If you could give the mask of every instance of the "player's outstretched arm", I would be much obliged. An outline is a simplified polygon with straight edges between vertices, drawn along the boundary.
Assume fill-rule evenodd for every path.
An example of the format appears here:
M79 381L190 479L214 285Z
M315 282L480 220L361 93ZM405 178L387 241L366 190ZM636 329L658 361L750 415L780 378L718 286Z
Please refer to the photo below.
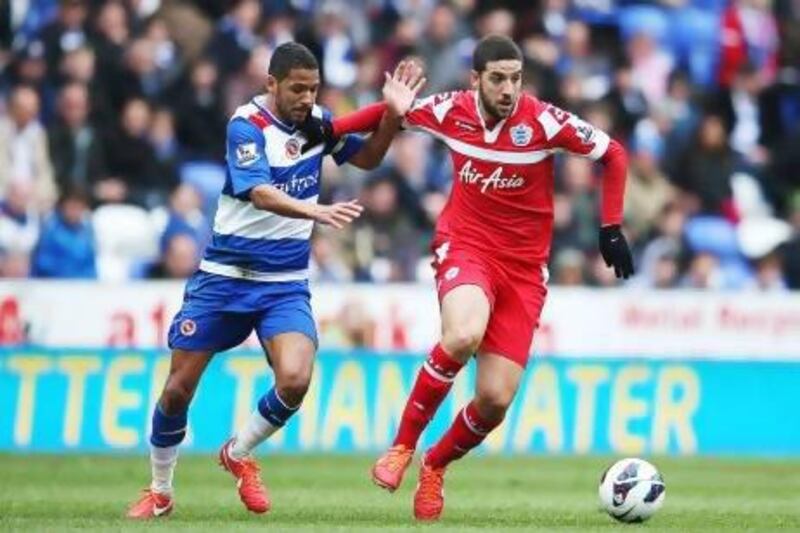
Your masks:
M625 184L627 173L627 155L625 149L605 132L595 128L578 117L549 104L537 117L537 118L551 147L564 150L571 154L599 161L604 167L601 190L601 227L599 231L599 250L608 267L613 267L617 278L628 278L635 273L631 252L625 237L621 230L623 215Z
M285 217L307 219L335 227L340 229L360 216L363 210L362 206L355 200L328 205L324 205L298 200L271 185L262 184L255 187L250 191L250 198L253 205L258 209L272 212Z
M385 82L383 88L383 95L387 108L376 131L369 138L364 145L348 162L363 169L371 169L376 167L383 159L394 136L399 129L404 116L412 106L419 91L425 82L421 69L415 62L400 62L392 75L385 73Z

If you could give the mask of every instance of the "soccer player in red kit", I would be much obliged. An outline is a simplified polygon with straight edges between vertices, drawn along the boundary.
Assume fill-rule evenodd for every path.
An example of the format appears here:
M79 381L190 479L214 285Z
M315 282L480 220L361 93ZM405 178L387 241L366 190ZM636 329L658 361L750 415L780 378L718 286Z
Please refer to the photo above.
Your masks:
M620 228L627 166L625 151L616 141L572 114L521 92L523 56L516 44L506 37L488 36L479 42L473 55L472 90L433 95L418 102L405 116L405 127L429 133L447 144L453 161L454 175L451 195L437 223L432 249L442 321L442 339L431 351L418 375L406 405L393 446L377 461L372 470L373 482L390 491L397 489L411 461L420 435L449 391L458 372L475 353L478 362L475 396L460 412L445 435L423 455L414 502L415 518L434 521L443 512L443 478L448 465L480 444L489 433L500 424L518 388L529 355L533 336L547 293L547 265L553 222L553 155L561 151L603 162L602 217L599 240L601 255L618 277L627 278L633 273L632 256ZM382 104L376 104L326 125L328 135L338 136L356 130L374 129L382 114Z

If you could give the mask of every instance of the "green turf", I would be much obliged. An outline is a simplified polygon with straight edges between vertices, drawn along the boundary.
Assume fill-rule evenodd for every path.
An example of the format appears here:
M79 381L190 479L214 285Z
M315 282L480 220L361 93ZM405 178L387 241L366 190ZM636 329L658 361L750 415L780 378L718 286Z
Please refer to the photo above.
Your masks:
M207 456L182 456L176 476L177 505L172 517L148 523L132 523L121 517L126 506L149 480L146 457L0 455L0 531L91 531L249 531L262 528L272 531L400 531L429 529L437 531L551 531L556 530L587 531L646 531L800 530L800 462L656 458L667 484L667 500L661 512L645 525L620 525L597 509L596 483L608 459L555 457L517 458L471 457L453 466L447 478L447 501L444 518L435 525L416 525L411 518L411 496L417 471L411 470L403 488L392 496L374 487L366 476L372 457L343 456L262 456L266 480L273 495L273 511L263 516L248 514L239 504L232 480Z

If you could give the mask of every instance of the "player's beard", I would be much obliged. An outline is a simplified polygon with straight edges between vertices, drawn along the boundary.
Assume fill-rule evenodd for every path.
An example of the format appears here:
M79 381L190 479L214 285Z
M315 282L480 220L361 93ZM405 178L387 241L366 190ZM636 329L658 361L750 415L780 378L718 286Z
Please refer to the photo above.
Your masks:
M500 121L506 118L510 115L513 108L514 103L513 98L510 102L509 109L510 110L506 113L501 112L498 107L493 104L485 95L482 90L478 90L479 96L483 109L492 119L496 121Z

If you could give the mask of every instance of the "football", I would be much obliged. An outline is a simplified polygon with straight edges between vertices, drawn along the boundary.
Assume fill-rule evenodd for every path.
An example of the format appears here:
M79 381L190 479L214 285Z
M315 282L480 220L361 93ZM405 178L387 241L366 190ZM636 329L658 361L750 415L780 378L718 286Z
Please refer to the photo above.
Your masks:
M625 458L615 463L603 472L598 491L601 504L604 510L615 519L624 522L641 522L647 520L661 508L665 499L665 486L663 478L655 466L648 462L638 458Z

